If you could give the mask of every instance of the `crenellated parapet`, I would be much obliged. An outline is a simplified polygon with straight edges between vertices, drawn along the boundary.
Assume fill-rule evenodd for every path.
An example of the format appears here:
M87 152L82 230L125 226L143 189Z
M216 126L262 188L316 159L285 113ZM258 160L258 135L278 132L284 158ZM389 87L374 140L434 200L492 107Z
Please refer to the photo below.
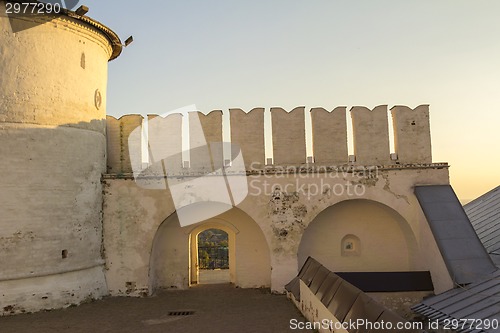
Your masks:
M388 126L387 109L387 105L378 106L371 110L365 107L356 106L351 109L351 113L353 130L354 153L357 164L380 165L390 164L390 150Z
M230 109L231 137L231 142L239 146L244 157L245 161L245 166L248 168L254 167L261 168L265 166L265 146L264 123L264 108L255 108L247 113L240 109Z
M131 151L135 154L141 154L141 137L136 135L133 140L128 140L131 138L131 134L138 129L142 129L143 121L143 117L140 115L126 115L117 119L111 116L106 116L107 148L107 163L108 173L120 174L123 173L133 173L133 166L131 162ZM140 165L135 165L135 167L140 167Z
M152 168L156 168L155 173L163 173L163 169L174 170L174 172L181 172L183 160L181 152L182 150L182 120L183 116L180 114L170 114L169 116L163 117L156 115L148 115L148 151L149 163ZM166 155L170 158L165 159Z
M112 174L131 173L144 167L145 162L153 174L178 174L215 172L222 168L230 168L236 156L242 157L245 170L262 169L275 166L339 166L346 165L369 166L416 165L432 163L429 115L429 105L422 105L412 109L406 106L395 106L390 109L394 133L391 137L387 105L382 105L371 109L361 106L355 106L349 109L345 106L337 107L330 111L320 107L312 108L298 107L291 110L276 107L268 109L255 108L248 112L237 108L229 109L229 123L224 123L224 112L218 109L206 115L200 112L190 112L183 114L170 114L166 116L149 115L146 123L141 115L128 115L117 119L108 115L107 122L108 172ZM391 152L390 137L394 138L394 151ZM353 150L350 156L348 148L351 139ZM230 141L223 143L224 132ZM265 122L270 122L271 127L266 131ZM183 130L189 130L189 140ZM306 144L308 134L312 141ZM147 132L141 127L147 126ZM148 133L146 139L142 133Z
M346 114L346 107L338 107L330 112L323 108L311 108L312 134L314 160L316 164L344 164L348 159L347 131Z
M289 112L288 112L281 108L271 108L273 146L274 160L274 164L279 165L295 165L305 163L306 159L305 125L305 118L304 107L298 107Z
M222 129L222 110L215 110L205 115L200 112L193 112L189 113L189 141L190 163L190 168L197 170L210 172L221 168L224 161L223 150L221 144L223 140Z
M420 105L414 109L404 106L395 106L391 108L394 131L395 149L399 163L432 163L431 140L429 114L429 105Z

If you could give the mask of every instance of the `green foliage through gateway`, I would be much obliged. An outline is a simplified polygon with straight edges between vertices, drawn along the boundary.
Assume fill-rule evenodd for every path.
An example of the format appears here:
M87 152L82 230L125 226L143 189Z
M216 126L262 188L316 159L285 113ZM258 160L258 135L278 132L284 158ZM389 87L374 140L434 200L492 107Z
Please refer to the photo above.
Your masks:
M216 229L209 229L202 232L198 235L198 251L199 269L229 269L229 263L228 234L222 230Z

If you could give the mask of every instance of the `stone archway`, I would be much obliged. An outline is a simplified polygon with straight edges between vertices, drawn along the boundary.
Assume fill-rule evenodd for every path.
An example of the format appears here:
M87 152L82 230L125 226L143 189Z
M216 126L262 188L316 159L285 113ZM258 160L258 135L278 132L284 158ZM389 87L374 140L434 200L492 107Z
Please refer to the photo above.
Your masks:
M343 201L327 208L317 215L305 230L302 236L298 252L298 264L300 268L309 256L313 257L330 270L338 272L369 272L410 271L416 269L418 247L415 237L408 223L401 215L391 208L376 201L361 199Z
M270 287L271 281L271 264L269 248L263 233L258 224L248 215L240 209L234 207L217 216L193 225L181 227L177 213L173 213L160 224L154 237L149 265L149 293L153 294L158 288L171 288L186 289L197 280L196 271L192 268L197 259L193 255L193 248L196 248L196 236L204 230L214 228L223 230L229 234L230 244L230 258L231 282L237 286L243 288ZM217 206L219 203L210 203Z
M211 229L217 229L226 232L228 236L229 260L229 282L234 284L236 281L236 235L240 232L233 224L221 219L215 218L207 221L199 225L192 230L189 235L190 251L190 263L189 267L190 273L190 285L193 284L200 283L199 269L198 264L199 260L198 255L198 235L202 232Z

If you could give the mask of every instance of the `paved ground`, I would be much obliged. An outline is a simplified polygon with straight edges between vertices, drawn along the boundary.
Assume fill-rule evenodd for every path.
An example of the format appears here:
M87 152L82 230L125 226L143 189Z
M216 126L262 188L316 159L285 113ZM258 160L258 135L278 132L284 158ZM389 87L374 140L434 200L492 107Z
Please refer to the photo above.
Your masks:
M200 285L184 291L166 291L154 297L146 298L128 298L122 297L110 298L68 309L8 317L0 317L0 333L28 333L62 332L81 333L116 332L143 332L152 333L159 332L206 333L235 332L276 333L293 331L289 327L290 319L305 320L292 303L284 295L271 295L267 290L249 289L238 289L226 284L220 285ZM168 316L169 311L180 311L194 311L194 315L184 316Z
M230 281L230 274L229 269L217 269L213 270L200 270L199 273L199 278L200 284L210 284L229 283Z

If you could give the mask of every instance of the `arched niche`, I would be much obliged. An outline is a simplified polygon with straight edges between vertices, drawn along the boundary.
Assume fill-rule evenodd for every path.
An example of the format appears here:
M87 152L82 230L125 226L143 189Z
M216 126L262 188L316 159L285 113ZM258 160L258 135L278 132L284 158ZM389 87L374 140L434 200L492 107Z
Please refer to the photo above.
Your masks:
M391 208L376 201L361 199L343 201L327 208L317 215L304 231L299 247L298 256L299 269L310 255L330 270L337 272L388 271L411 271L416 266L417 244L415 237L407 221L397 212Z
M360 238L356 236L351 234L348 234L342 238L341 243L341 254L343 257L350 256L360 256L361 254L361 243Z

